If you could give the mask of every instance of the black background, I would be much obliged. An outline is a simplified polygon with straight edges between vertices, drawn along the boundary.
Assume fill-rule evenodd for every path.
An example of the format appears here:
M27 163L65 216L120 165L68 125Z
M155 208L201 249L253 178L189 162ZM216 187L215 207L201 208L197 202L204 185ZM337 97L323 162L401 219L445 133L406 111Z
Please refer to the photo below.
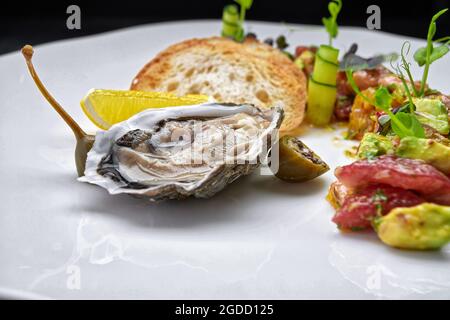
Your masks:
M4 0L0 5L0 54L17 50L26 43L36 44L66 38L76 37L147 23L174 20L197 19L220 19L224 5L234 2L230 0L177 0L115 1L111 0L83 1L56 1L40 0L30 1ZM370 0L343 0L344 4L343 10L338 19L339 25L349 25L365 27L367 17L366 8L373 3L381 7L381 26L383 31L425 38L429 21L432 15L440 9L450 6L450 0L420 1ZM247 14L247 18L251 20L259 20L311 24L320 24L322 16L327 15L327 0L254 0L253 6ZM71 3L81 6L82 30L67 30L66 25L67 14L66 9ZM437 36L448 35L450 30L450 12L439 19Z
M24 316L30 319L43 316L47 319L60 319L68 314L77 319L83 319L96 317L100 319L126 319L142 317L146 319L164 319L168 320L197 319L219 319L223 320L238 319L250 320L261 319L268 320L305 319L312 315L319 317L333 319L347 318L354 319L353 315L366 315L370 309L382 316L389 314L390 318L407 319L429 319L430 313L437 314L447 314L449 305L449 300L434 301L430 300L389 301L385 300L334 301L330 300L324 301L290 300L262 301L252 300L238 301L228 300L224 301L218 300L211 300L147 301L140 300L136 301L66 301L11 301L0 301L3 313L8 309L17 317ZM221 304L229 305L242 304L272 304L274 309L274 315L270 316L266 315L254 316L256 315L234 316L213 314L205 318L193 316L186 318L174 314L174 309L182 304L189 306L208 306L216 308Z

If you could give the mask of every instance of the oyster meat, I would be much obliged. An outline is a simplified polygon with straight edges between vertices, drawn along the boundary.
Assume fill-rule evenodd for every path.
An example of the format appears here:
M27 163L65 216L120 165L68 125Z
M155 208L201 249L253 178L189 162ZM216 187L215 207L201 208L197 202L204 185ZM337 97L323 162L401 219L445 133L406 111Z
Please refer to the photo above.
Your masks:
M283 113L281 107L263 111L251 105L243 105L208 103L199 105L146 110L121 123L115 125L107 131L97 133L93 147L87 156L85 175L78 180L105 187L111 194L125 193L144 196L151 200L180 199L192 196L202 198L210 197L241 176L248 174L258 167L265 159L272 142L276 142L277 130L282 123Z

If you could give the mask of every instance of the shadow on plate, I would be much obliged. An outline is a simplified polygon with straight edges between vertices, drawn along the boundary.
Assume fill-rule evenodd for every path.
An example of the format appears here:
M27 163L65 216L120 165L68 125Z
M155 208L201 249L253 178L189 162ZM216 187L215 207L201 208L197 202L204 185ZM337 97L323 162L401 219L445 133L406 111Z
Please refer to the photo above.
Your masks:
M257 172L252 175L243 177L235 181L213 197L209 199L202 199L190 198L182 200L169 200L156 203L143 199L124 194L116 195L110 195L103 189L97 186L76 182L74 176L67 174L62 175L56 174L52 175L56 190L71 190L73 201L65 208L60 210L68 210L76 214L89 213L103 215L124 221L142 228L188 228L206 225L240 224L252 223L257 215L247 213L264 213L264 219L270 219L270 214L266 214L270 208L270 198L271 194L277 202L284 197L296 197L309 196L319 192L325 187L325 182L320 178L304 183L288 183L280 180L273 176L260 176ZM275 209L278 204L274 202ZM276 214L273 219L278 219Z
M211 198L205 199L190 198L182 200L168 200L154 203L147 200L130 196L125 194L117 195L110 195L104 190L96 186L84 184L77 187L82 194L83 202L73 211L101 214L125 220L140 227L163 228L186 228L209 224L238 223L248 221L249 217L246 213L251 205L262 196L251 182L252 177L242 177ZM259 210L257 207L251 210Z
M413 261L422 262L436 261L441 262L450 262L450 246L445 247L440 250L428 250L424 251L400 249L387 246L379 239L376 233L372 230L363 230L365 231L352 232L348 232L344 233L340 232L335 234L335 239L334 243L337 243L348 240L358 242L362 241L367 242L367 245L371 245L378 246L390 255L394 256L397 258L402 258Z
M308 196L320 193L321 191L326 190L326 184L325 180L321 177L315 179L310 181L300 183L288 182L279 179L274 176L260 176L251 181L251 188L253 188L259 192L263 193L267 193L285 196L294 197Z
M412 250L399 249L388 247L386 247L388 251L394 255L413 261L418 262L430 262L428 261L446 262L446 263L450 262L450 249L443 248L440 250L428 250L424 251Z

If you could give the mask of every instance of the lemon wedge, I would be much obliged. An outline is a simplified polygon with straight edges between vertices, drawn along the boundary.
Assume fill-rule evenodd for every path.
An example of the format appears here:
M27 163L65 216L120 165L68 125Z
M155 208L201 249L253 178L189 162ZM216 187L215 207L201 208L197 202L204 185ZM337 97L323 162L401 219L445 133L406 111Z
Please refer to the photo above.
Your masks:
M117 90L113 90L91 89L81 102L82 109L88 118L97 126L102 129L106 130L116 123L126 120L132 116L146 109L200 104L208 101L208 96L202 95L195 95L177 96L173 94L160 92L127 91Z

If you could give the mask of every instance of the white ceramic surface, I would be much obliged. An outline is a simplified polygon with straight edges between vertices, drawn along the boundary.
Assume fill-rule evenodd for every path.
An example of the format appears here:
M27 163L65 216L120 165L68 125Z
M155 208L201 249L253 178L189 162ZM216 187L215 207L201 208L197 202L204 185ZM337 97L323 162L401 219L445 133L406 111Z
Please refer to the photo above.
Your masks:
M72 134L40 95L31 80L19 53L0 56L0 178L0 296L49 298L269 298L450 298L450 247L437 252L414 252L394 250L385 246L371 233L341 235L330 220L333 211L324 198L333 176L332 171L321 178L305 184L286 184L272 177L251 176L239 180L212 199L179 201L153 204L126 196L110 196L103 189L77 182L73 157L74 141ZM95 131L79 107L79 101L90 88L124 89L128 87L133 77L143 64L168 45L184 39L220 34L219 21L190 21L149 25L95 36L37 46L34 61L41 77L53 93L83 127ZM405 38L361 29L342 28L336 46L344 50L357 41L362 55L399 50ZM326 41L326 33L315 27L249 22L248 27L262 38L286 33L290 44L318 44ZM339 138L339 132L313 131L304 136L304 140L333 167L350 162L343 154L348 143ZM450 70L450 57L431 66L431 86L450 93L450 84L446 79ZM414 48L423 43L410 38Z

